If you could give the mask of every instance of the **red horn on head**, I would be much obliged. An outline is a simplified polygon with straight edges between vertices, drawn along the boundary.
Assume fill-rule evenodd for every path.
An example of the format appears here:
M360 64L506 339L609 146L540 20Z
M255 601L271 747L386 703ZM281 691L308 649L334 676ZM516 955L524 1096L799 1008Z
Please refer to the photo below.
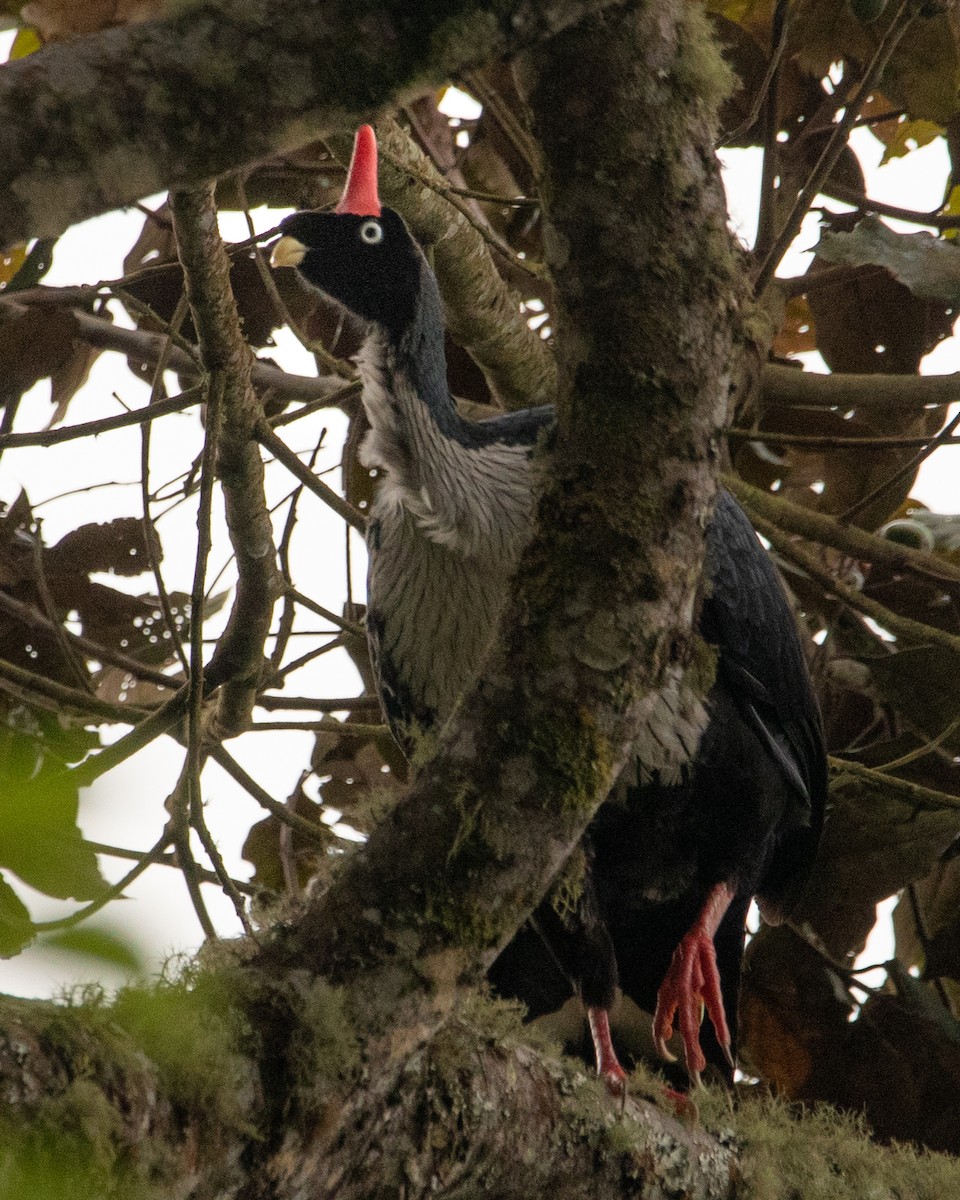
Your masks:
M377 147L375 134L371 125L363 125L357 129L352 157L343 194L335 209L337 213L361 216L381 216L381 208L377 188Z

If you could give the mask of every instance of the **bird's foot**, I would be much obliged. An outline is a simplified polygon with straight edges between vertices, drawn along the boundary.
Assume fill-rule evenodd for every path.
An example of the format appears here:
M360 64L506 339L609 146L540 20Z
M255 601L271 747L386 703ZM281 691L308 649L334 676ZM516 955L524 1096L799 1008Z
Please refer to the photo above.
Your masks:
M659 991L653 1027L655 1045L661 1056L670 1061L675 1060L666 1045L673 1032L674 1016L678 1020L687 1071L693 1085L699 1087L706 1060L698 1040L703 1008L707 1012L728 1062L733 1067L730 1032L725 1015L713 936L734 894L726 885L720 884L712 890L696 924L684 937L677 948Z
M607 1009L597 1006L587 1007L587 1015L595 1052L597 1071L610 1093L621 1100L621 1104L625 1101L627 1086L627 1076L619 1062L613 1047L609 1024L609 1014Z

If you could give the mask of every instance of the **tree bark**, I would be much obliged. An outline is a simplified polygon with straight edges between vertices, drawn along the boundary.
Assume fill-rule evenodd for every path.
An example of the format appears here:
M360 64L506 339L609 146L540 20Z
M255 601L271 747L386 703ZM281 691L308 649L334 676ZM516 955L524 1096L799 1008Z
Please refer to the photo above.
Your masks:
M455 72L532 45L617 0L514 0L496 6L452 0L414 7L405 0L260 0L200 0L171 6L162 18L108 30L76 41L54 45L2 68L0 87L0 245L57 234L75 222L124 205L165 188L191 186L231 170L294 149L329 132L351 127L391 102L430 89Z

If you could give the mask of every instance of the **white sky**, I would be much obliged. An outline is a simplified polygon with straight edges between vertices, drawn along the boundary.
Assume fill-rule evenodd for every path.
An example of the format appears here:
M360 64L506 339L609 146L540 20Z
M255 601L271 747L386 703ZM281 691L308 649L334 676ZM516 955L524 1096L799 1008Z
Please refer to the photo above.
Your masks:
M23 486L43 522L43 536L48 545L83 521L103 521L115 515L139 515L139 431L133 428L84 442L81 454L75 445L5 452L0 470L0 500L10 503ZM163 804L178 774L182 751L165 738L109 774L81 798L81 825L88 838L143 849L156 840L165 819ZM152 969L173 951L193 949L201 939L196 919L178 873L157 866L129 889L127 900L108 907L98 924L133 936ZM123 275L122 259L140 232L143 216L134 211L110 214L70 230L59 242L47 284L93 283ZM344 591L343 523L308 493L301 500L297 536L299 587L327 607L340 612ZM946 152L939 142L879 170L880 147L867 131L859 131L856 142L872 197L913 208L931 207L941 193L948 167ZM290 794L309 755L313 735L293 732L251 735L229 745L230 752L279 800ZM213 765L204 774L208 819L231 871L245 879L250 869L238 856L245 833L263 811ZM110 987L122 981L98 965L92 971L41 948L32 948L10 962L0 962L0 993L47 995L68 980L99 979ZM67 416L71 423L113 414L144 402L147 388L132 377L118 357L103 354ZM196 410L153 424L152 477L156 483L185 471L200 443ZM759 184L759 152L734 151L723 155L733 228L749 243ZM163 568L167 587L189 591L192 580L195 506L185 503L161 520L161 534L168 552ZM351 695L358 690L357 674L344 654L324 656L319 667L296 675L287 688L294 695ZM332 470L338 462L345 421L333 411L297 423L283 433L294 450L312 449L325 426L328 432L317 469ZM938 452L924 467L914 494L939 512L960 510L950 448ZM23 401L16 429L41 429L50 418L49 386L41 382ZM289 370L313 374L313 362L290 334L283 332L271 356ZM203 890L214 919L225 934L239 930L234 912L217 888ZM924 372L957 371L960 352L953 337L926 359ZM47 919L73 909L23 889L24 898L36 919ZM817 234L808 226L784 265L783 274L798 273ZM276 468L267 471L270 502L278 502L293 487L289 475ZM889 925L885 922L865 958L877 962L890 954ZM364 551L355 537L353 551L356 596L363 597ZM242 218L228 214L223 220L224 235L232 241L247 237ZM209 579L230 556L222 532L216 541ZM102 868L110 879L120 878L129 864L103 857ZM152 586L142 578L126 582L109 577L103 581L138 592ZM279 214L257 211L258 230L274 226ZM104 480L114 481L111 490L77 491ZM300 627L318 630L324 623L308 617ZM229 568L218 591L233 581ZM110 741L122 731L104 729ZM71 492L67 500L50 499Z

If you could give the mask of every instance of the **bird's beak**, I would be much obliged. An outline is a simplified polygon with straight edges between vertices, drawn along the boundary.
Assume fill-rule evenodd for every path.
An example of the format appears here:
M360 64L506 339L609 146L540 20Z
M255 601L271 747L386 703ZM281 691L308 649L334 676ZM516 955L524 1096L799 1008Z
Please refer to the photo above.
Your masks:
M270 262L273 267L296 267L302 260L307 251L308 247L294 237L284 235L275 245L272 251Z

